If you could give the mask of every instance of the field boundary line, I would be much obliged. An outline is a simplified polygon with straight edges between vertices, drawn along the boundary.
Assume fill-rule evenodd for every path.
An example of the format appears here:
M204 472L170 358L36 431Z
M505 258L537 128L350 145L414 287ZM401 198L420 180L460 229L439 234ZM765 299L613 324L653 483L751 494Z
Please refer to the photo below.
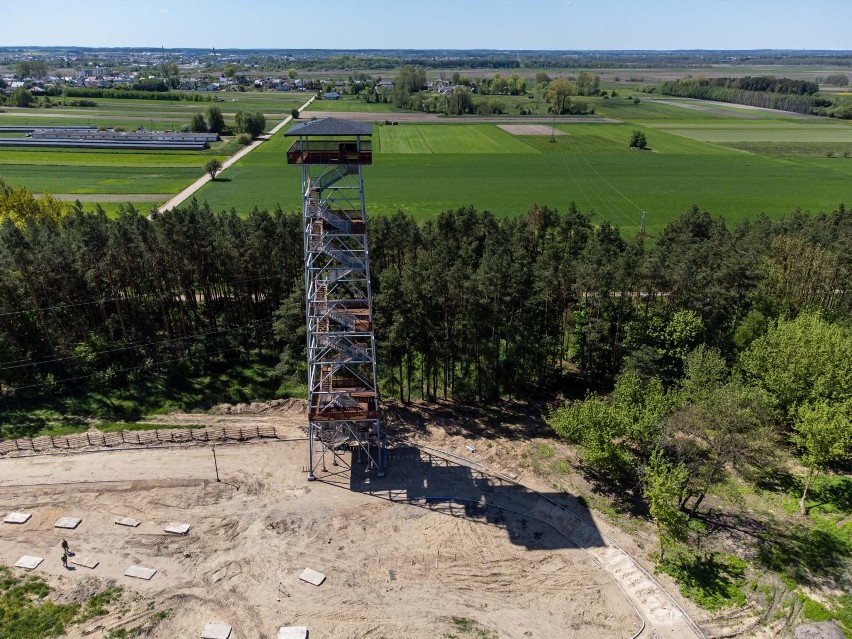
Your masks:
M278 133L281 129L292 121L294 116L290 115L286 117L268 133L260 136L249 145L239 151L224 162L219 172L220 174L255 149ZM212 180L211 176L205 172L205 174L157 209L158 213L165 213L181 204L192 196L205 185ZM302 113L317 97L313 95L309 100L298 109L298 113Z

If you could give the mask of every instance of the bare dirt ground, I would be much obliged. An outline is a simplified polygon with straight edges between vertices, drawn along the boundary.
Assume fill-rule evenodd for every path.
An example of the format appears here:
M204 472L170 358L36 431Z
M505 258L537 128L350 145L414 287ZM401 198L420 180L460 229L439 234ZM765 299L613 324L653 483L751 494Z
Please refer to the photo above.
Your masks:
M539 136L543 135L547 136L552 135L566 135L566 133L551 126L543 125L519 125L507 124L505 125L498 125L499 128L511 134L522 136L526 135Z
M355 463L353 471L329 464L319 481L308 483L302 470L308 455L305 441L263 441L216 447L222 482L216 483L211 449L197 446L8 458L0 460L0 511L21 510L35 514L23 527L0 523L0 563L11 565L24 553L47 558L36 571L57 586L61 598L82 599L114 582L126 588L125 607L75 628L68 636L101 638L113 628L150 624L152 637L197 637L206 622L221 622L234 626L234 639L274 637L278 625L308 625L312 637L465 637L452 618L472 619L490 637L633 637L646 623L642 637L696 637L677 605L611 540L617 532L586 511L564 512L528 488L485 470L481 463L544 491L523 461L521 439L536 438L535 426L522 413L497 425L471 421L453 412L391 406L386 414L395 441L387 476L380 480ZM228 426L274 425L279 432L302 438L306 422L301 402L220 407L212 414L171 414L159 419L168 424ZM102 563L93 571L83 568L67 573L59 562L59 543L64 536L79 556L92 556ZM121 576L131 563L154 568L159 571L149 583ZM319 589L299 581L297 574L309 566L329 576ZM79 529L63 533L51 527L58 516L82 517ZM161 529L171 521L193 524L187 537L168 536ZM139 529L123 528L112 523L118 515L143 520ZM172 614L153 626L156 612L170 609ZM440 449L472 458L469 462L433 450ZM487 426L490 438L476 431Z

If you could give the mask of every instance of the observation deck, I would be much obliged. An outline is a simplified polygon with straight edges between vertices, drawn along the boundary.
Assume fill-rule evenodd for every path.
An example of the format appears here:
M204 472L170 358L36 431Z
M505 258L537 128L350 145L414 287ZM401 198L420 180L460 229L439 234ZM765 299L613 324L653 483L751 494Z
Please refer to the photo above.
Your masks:
M287 163L293 165L315 164L320 165L340 164L351 165L370 165L372 161L372 143L368 138L372 133L372 127L365 124L332 118L295 124L285 135L298 138L287 151Z

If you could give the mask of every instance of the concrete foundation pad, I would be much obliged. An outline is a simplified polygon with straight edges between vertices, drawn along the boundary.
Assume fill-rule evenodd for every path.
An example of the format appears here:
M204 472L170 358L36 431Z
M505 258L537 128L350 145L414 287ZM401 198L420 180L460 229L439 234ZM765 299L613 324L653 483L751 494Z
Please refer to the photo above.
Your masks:
M22 568L28 570L32 570L36 568L43 562L44 558L40 557L24 555L15 563L15 567Z
M61 517L54 525L55 528L70 529L75 529L81 523L82 519L78 518L70 517Z
M324 574L306 567L299 576L300 579L315 586L318 586L322 584L326 578Z
M154 569L133 565L125 571L124 575L130 577L146 580L149 580L158 572Z
M130 518L126 517L119 517L114 520L115 524L123 526L132 527L138 527L141 522L135 519Z
M92 569L96 568L99 564L98 560L87 557L79 557L75 556L69 558L69 562L76 565Z
M304 626L291 626L289 627L281 627L278 632L277 639L308 639L308 629Z
M13 512L9 512L4 521L4 523L17 524L22 524L27 522L32 517L32 513Z
M181 523L172 523L165 527L164 532L172 534L184 535L188 533L191 527L191 524Z
M229 639L232 629L231 625L208 623L204 628L201 634L201 639Z

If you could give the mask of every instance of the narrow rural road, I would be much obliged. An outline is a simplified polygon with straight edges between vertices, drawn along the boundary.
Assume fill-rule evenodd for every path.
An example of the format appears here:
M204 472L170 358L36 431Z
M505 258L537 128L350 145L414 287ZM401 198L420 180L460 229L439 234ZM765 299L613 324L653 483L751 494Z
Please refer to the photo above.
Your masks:
M266 141L270 139L292 120L292 116L288 116L272 129L269 133L259 136L257 139L224 162L222 167L218 173L222 173L235 163L247 155ZM204 175L189 186L170 199L164 204L158 208L158 212L164 213L178 206L188 199L206 184L211 181L210 175L205 173ZM315 99L315 95L298 109L300 113L310 105Z

